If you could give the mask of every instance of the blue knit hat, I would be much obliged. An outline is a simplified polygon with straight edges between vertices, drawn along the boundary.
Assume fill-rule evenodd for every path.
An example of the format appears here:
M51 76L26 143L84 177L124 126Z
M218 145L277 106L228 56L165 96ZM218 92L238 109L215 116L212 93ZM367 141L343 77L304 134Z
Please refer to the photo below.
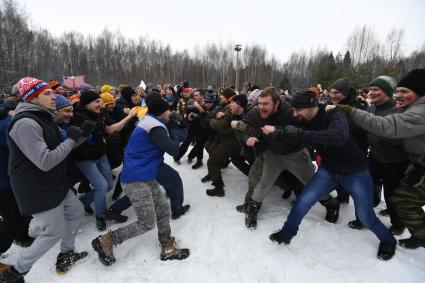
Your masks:
M59 110L66 107L72 106L71 102L67 98L63 96L58 94L54 94L56 99L56 110Z

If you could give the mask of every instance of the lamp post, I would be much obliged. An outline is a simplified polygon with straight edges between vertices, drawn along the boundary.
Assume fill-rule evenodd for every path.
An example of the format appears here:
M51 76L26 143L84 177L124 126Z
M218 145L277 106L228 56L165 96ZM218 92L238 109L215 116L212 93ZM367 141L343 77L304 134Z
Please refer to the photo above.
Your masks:
M238 44L236 44L234 48L234 49L236 52L236 75L235 86L236 92L239 88L239 53L242 49L242 45Z

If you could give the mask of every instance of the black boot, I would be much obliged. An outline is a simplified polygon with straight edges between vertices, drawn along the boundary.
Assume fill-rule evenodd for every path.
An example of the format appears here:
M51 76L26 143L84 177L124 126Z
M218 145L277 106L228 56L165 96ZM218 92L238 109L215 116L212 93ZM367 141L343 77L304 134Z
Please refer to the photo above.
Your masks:
M269 236L269 239L273 242L280 244L282 243L289 244L290 244L292 238L283 233L283 231L281 230L279 230Z
M212 181L212 177L209 175L205 175L207 176L204 176L201 180L202 183L206 183L207 182Z
M120 177L116 184L112 197L112 200L117 200L122 192L123 191L121 186L120 179Z
M390 259L394 256L397 243L397 242L394 238L394 241L390 244L385 244L381 242L379 245L378 253L377 254L377 258L385 261Z
M88 180L85 180L81 181L78 187L78 193L80 194L84 194L90 192L91 190L90 184Z
M106 222L104 217L96 217L96 228L98 231L102 231L106 230Z
M239 212L244 213L246 213L248 205L248 202L244 202L246 203L236 206L236 210Z
M180 216L184 215L190 208L190 205L187 204L187 205L182 206L179 212L180 213L172 213L171 219L172 218L174 220L180 218Z
M364 228L364 227L360 220L356 219L357 220L350 221L348 224L348 225L351 229L355 229L360 230Z
M85 213L88 215L93 215L94 213L93 209L89 206L84 206Z
M399 240L399 245L405 248L410 249L416 249L420 247L425 247L425 240L423 239L419 239L413 236L410 237L410 238Z
M392 224L390 228L389 228L393 235L399 236L399 235L403 234L403 233L405 229L405 227L403 226L398 227L393 225Z
M324 201L321 200L320 202L326 209L326 213L325 220L331 223L336 223L339 217L340 202L337 199L330 196L329 197L329 198Z
M58 254L56 264L56 272L59 273L65 273L78 261L87 257L88 253L86 251L80 252L82 253L77 253L73 251L69 251L67 252L62 252Z
M0 282L3 283L24 283L24 274L19 273L13 266L6 266L4 271L0 273Z
M224 197L225 193L223 187L224 189L224 185L222 181L220 182L216 182L212 184L216 187L212 189L207 189L206 192L208 196L211 196Z
M257 225L257 215L260 209L262 204L261 202L257 202L252 199L250 199L248 205L247 210L246 208L245 223L246 227L253 230L256 229Z
M192 169L197 169L203 166L203 163L201 159L198 159L194 165L192 165Z
M105 219L109 221L114 221L118 223L123 223L127 221L128 219L128 217L117 212L112 210L113 209L109 209L105 214Z

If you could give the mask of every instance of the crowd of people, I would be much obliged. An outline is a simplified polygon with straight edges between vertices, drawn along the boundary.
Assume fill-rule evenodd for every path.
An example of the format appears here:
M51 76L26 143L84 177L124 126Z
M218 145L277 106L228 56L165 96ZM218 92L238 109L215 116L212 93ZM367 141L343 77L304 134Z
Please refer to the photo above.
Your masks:
M128 239L141 235L157 227L161 260L181 260L190 256L189 249L178 247L170 227L170 219L177 219L189 212L190 204L184 204L184 186L178 171L164 161L164 153L171 155L177 168L185 154L194 171L203 167L204 150L208 153L207 174L200 181L204 183L211 182L212 188L205 191L209 197L225 197L225 187L222 172L231 163L247 177L247 189L235 211L245 214L245 227L256 230L263 201L275 185L283 190L282 198L288 198L293 192L296 198L282 228L269 235L270 240L279 244L289 244L297 234L303 218L317 201L325 208L325 221L336 223L339 217L340 203L354 202L355 212L348 226L354 229L370 229L379 240L377 258L387 261L394 256L397 244L408 249L425 247L425 99L425 68L408 72L398 83L388 75L376 77L367 88L357 91L347 79L339 79L324 90L318 85L292 93L271 87L261 88L254 84L240 92L232 86L225 88L192 88L187 80L175 86L162 84L148 89L123 84L117 87L106 85L99 87L83 84L74 90L68 90L57 81L46 82L32 77L21 78L0 105L0 225L1 233L0 254L8 251L12 244L24 247L13 265L0 263L0 283L24 282L24 276L43 255L60 241L60 249L56 263L57 273L65 273L77 262L87 257L88 251L76 251L74 244L82 217L92 217L97 231L105 232L109 222L126 223L129 218L121 213L132 206L137 217L136 221L99 235L91 243L102 264L109 266L115 263L114 249ZM386 227L375 214L374 208L380 203L382 190L387 208L379 213L390 217L391 227ZM402 234L407 227L411 237L397 241L395 237ZM108 191L112 196L113 203L107 201Z

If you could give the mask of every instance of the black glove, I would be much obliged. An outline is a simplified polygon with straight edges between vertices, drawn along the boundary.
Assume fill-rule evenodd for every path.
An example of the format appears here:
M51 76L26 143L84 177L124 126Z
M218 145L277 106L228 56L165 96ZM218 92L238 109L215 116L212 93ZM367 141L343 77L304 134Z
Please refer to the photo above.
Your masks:
M76 142L83 136L84 132L80 127L74 126L70 126L67 130L68 137Z
M83 132L82 136L87 137L92 133L96 126L96 122L88 120L85 120L81 126L82 127L80 127Z
M288 125L283 128L283 134L292 138L298 138L300 137L302 133L302 129L292 125Z

